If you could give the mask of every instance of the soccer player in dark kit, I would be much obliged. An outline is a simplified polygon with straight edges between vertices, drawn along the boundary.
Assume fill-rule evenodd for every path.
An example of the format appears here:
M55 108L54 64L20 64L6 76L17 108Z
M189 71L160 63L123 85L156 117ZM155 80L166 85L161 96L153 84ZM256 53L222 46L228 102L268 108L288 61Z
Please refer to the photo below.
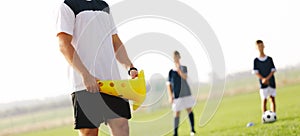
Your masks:
M276 105L275 101L276 91L276 85L274 73L276 72L276 69L273 60L270 56L265 55L264 50L264 44L262 40L257 40L256 43L256 47L259 52L259 56L258 57L254 59L254 66L253 71L259 79L260 88L261 106L261 110L263 114L267 109L266 104L267 106L267 100L268 96L270 99L271 105L271 111L275 113L276 113Z

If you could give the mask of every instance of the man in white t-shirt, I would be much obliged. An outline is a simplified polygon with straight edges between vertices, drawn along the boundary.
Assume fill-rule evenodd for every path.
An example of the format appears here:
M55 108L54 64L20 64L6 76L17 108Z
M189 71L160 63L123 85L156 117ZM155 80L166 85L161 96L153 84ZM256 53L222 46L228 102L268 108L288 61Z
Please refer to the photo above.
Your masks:
M65 0L60 6L57 14L56 27L60 50L70 65L69 72L69 77L72 83L72 98L74 110L75 125L75 129L79 129L79 134L82 136L92 135L94 136L98 135L98 129L101 123L106 122L110 129L111 135L129 135L129 130L128 121L131 117L130 107L128 101L121 98L100 93L99 87L96 80L119 80L120 78L119 71L117 65L117 61L124 65L128 71L129 75L133 78L137 77L138 72L130 60L122 43L117 34L117 30L110 12L109 6L105 1L99 0Z

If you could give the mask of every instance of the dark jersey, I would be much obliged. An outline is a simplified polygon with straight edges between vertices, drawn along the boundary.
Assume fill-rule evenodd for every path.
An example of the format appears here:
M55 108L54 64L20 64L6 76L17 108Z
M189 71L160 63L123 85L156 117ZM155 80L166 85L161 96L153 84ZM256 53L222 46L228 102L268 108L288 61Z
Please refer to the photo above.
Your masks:
M168 80L170 82L171 86L174 96L174 98L177 98L186 96L190 96L191 94L190 88L186 80L182 79L178 73L178 72L172 69L169 71ZM185 66L180 66L180 68L183 72L183 73L187 74L187 67Z
M256 58L254 60L254 66L253 70L258 73L262 75L263 77L267 77L271 72L276 70L275 66L273 62L273 59L271 57L267 56L266 59L260 60L262 59ZM260 87L261 89L269 87L269 86L273 88L276 88L275 78L274 74L270 79L269 81L269 85L266 85L262 84L262 80L260 79L259 78Z

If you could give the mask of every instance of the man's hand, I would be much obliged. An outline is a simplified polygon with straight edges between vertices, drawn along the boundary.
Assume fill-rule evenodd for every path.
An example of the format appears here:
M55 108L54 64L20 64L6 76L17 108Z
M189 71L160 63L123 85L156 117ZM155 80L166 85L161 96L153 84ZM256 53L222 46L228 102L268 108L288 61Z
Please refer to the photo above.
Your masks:
M180 69L180 63L179 62L175 62L175 66L178 72Z
M172 104L173 104L174 98L172 97L173 98L169 98L169 103Z
M267 85L269 84L269 79L265 78L262 79L262 84Z
M91 93L96 93L100 91L99 84L98 86L97 80L99 79L97 79L93 76L89 74L85 75L83 77L83 82L86 87L87 91Z

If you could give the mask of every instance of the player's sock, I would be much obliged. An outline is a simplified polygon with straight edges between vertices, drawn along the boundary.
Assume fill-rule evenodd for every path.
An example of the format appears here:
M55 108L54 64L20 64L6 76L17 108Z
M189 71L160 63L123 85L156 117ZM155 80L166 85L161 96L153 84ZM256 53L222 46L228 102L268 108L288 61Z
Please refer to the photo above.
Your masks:
M189 114L189 118L191 127L191 131L195 133L194 126L194 116L193 112L190 112Z
M174 120L174 136L177 136L178 135L177 131L178 132L179 121L179 117L175 117Z

